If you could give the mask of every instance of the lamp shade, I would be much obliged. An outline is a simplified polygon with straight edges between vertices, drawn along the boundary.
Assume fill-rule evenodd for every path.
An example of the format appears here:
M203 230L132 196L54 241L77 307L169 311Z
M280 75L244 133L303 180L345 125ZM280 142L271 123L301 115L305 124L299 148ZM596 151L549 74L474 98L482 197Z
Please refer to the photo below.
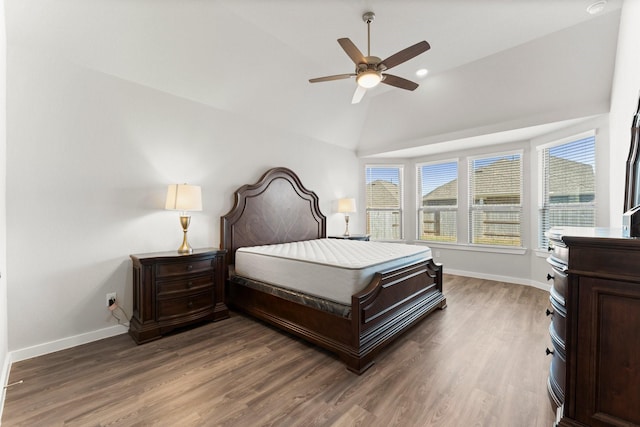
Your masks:
M202 211L202 206L201 187L199 186L183 184L173 184L168 186L165 209L169 210L192 211Z
M344 198L338 200L338 212L341 213L352 213L356 212L356 203L354 198Z

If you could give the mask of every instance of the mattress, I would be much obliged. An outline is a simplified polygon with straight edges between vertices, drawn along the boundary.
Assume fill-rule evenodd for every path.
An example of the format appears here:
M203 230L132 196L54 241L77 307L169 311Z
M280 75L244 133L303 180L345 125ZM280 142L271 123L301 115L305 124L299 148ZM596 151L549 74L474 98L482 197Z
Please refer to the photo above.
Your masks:
M351 305L351 296L360 291L370 282L376 272L389 270L431 258L431 251L430 247L395 243L355 241L339 239L318 239L272 245L245 247L237 250L235 260L235 275L259 281L293 290L347 305Z

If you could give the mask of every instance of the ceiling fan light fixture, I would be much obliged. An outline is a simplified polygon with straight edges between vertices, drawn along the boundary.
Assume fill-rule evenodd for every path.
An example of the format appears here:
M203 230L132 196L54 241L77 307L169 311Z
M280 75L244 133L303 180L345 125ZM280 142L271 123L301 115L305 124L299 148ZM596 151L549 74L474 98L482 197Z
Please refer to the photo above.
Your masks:
M382 80L382 76L380 72L373 70L367 70L358 74L356 78L357 84L362 87L367 89L372 88L378 85Z

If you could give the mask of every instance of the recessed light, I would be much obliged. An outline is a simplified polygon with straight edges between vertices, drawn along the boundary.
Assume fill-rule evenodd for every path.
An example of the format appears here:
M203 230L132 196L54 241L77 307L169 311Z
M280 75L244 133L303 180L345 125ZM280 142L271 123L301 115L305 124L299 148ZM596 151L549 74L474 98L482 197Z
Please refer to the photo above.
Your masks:
M428 72L428 70L424 68L423 68L416 71L416 76L420 77L424 77L427 76Z
M601 13L605 8L608 1L604 0L600 0L595 2L588 6L586 10L589 14L594 15Z

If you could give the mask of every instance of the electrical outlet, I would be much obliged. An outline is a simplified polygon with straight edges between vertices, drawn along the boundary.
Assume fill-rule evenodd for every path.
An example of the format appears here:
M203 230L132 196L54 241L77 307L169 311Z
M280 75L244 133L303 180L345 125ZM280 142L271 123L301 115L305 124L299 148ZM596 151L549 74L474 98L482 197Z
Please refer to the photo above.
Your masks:
M110 303L111 301L115 302L117 300L117 296L116 292L106 293L106 302L107 308L111 305Z

